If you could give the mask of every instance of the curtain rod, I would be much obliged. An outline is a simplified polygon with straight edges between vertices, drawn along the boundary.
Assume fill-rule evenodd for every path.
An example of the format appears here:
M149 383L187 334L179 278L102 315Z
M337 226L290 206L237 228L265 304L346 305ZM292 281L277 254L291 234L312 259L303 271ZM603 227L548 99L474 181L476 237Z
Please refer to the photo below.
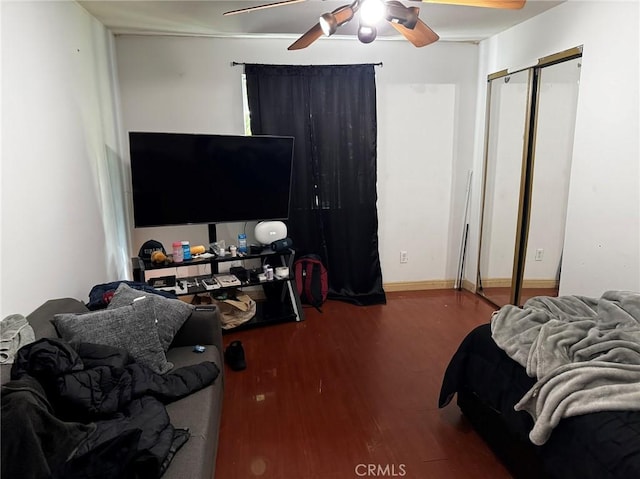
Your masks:
M240 62L236 62L235 61L231 62L231 64L232 67L237 66L243 66L247 64L248 63ZM372 65L374 66L378 66L382 67L383 65L382 61L377 63L373 63ZM315 66L335 66L333 65L312 65ZM337 66L341 66L343 65L335 65ZM348 66L349 65L345 65L343 66Z

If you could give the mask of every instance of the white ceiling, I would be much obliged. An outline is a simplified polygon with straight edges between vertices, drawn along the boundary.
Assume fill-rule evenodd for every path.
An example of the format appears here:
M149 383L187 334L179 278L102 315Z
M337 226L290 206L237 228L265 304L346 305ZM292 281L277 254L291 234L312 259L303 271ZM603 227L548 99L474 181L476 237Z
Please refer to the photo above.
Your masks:
M350 0L307 0L303 3L293 4L236 15L222 16L223 12L272 2L277 0L254 1L238 0L204 0L200 1L152 0L131 1L111 0L87 0L78 2L88 11L116 34L158 34L220 36L285 36L294 38L304 33L316 23L320 15L347 4ZM507 10L421 3L414 1L402 0L406 6L416 6L420 8L420 18L440 36L441 40L458 41L476 41L486 38L537 15L565 1L545 0L529 0L521 10ZM353 21L339 28L336 35L356 35L358 21ZM388 25L378 30L378 37L400 38L393 28Z

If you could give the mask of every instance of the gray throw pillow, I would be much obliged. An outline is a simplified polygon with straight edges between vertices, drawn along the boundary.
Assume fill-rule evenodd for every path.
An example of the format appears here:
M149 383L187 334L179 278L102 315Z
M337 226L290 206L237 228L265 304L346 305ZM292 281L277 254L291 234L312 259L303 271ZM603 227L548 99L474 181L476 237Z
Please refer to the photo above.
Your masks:
M82 342L106 345L125 349L138 362L148 367L158 374L164 374L172 368L173 364L167 361L164 351L160 342L155 324L156 320L152 302L141 298L130 305L119 308L106 309L83 314L56 314L52 320L60 336L67 342Z
M178 331L191 314L194 308L193 306L177 299L170 299L154 294L134 289L122 282L118 287L107 309L117 308L132 304L135 299L142 297L146 297L152 303L157 321L156 324L159 338L165 352L168 351L170 345L174 337Z

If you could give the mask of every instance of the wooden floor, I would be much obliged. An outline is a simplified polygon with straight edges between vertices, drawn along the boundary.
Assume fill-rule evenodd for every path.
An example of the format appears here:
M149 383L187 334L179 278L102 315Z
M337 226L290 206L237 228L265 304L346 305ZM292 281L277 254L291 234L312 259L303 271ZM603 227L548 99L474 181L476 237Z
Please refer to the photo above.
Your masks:
M454 403L440 410L437 403L442 376L450 358L463 338L474 326L487 322L495 307L472 293L447 290L387 294L388 305L360 307L334 301L326 302L322 315L312 308L305 308L306 320L224 335L225 347L233 340L242 340L247 360L247 369L238 373L226 368L225 394L216 473L216 479L278 478L289 479L344 479L361 477L450 478L509 478L509 474L471 427ZM367 467L373 467L377 475L367 474Z

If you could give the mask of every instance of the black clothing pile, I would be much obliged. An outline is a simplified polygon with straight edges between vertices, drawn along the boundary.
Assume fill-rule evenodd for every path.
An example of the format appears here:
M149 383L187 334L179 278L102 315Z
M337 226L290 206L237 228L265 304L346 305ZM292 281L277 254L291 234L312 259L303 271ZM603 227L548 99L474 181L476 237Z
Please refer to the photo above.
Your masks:
M188 440L189 431L172 427L164 405L188 395L213 383L219 374L219 368L212 362L203 362L160 375L133 361L125 350L96 344L70 344L60 339L46 338L19 349L11 371L12 380L2 387L2 432L1 443L2 477L28 478L124 478L157 479L163 474L177 451Z

